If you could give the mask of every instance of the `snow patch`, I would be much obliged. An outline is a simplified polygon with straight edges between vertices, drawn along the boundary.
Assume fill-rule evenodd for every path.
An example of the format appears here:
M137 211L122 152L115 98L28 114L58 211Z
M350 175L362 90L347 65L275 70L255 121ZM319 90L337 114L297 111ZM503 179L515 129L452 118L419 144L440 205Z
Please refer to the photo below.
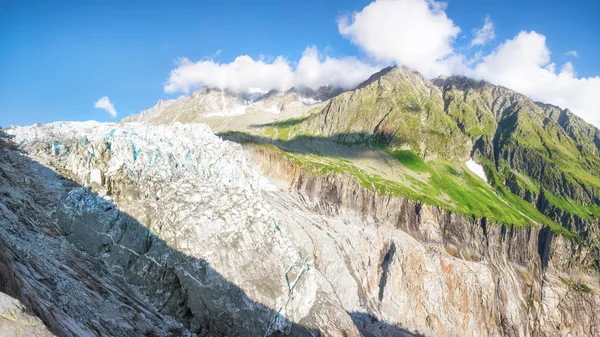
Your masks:
M317 100L311 97L304 97L299 95L297 96L302 103L306 105L311 105L323 102L321 100Z
M470 160L466 162L466 165L469 170L482 179L487 182L488 182L485 172L482 166L478 164L471 158Z
M281 112L281 111L278 107L277 105L274 105L265 110L273 114L280 114Z

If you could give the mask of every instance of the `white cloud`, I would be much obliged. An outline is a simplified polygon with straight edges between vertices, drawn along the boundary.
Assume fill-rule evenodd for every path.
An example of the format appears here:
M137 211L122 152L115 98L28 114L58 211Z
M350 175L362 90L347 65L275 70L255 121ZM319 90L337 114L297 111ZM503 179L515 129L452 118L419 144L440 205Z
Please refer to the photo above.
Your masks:
M104 96L94 103L94 107L99 109L103 109L107 111L110 115L113 118L117 116L117 112L107 96Z
M502 85L527 95L534 99L568 108L591 123L600 126L600 77L578 78L573 65L569 61L561 66L558 73L556 63L551 63L550 52L546 45L545 36L534 32L522 32L514 38L503 43L488 55L477 54L471 59L454 49L453 44L460 30L446 15L444 5L430 0L376 0L351 17L343 17L337 21L340 33L377 60L392 61L417 70L429 78L441 75L460 74L484 79L496 84ZM493 22L487 16L483 27L474 31L474 37L470 46L483 45L494 38ZM574 51L571 56L578 55Z
M495 84L502 85L540 101L557 105L563 108L568 108L581 117L595 125L600 127L600 76L584 78L578 78L572 63L568 62L563 65L560 72L556 72L556 65L550 62L550 51L546 45L546 37L533 31L519 33L516 37L503 43L483 59L468 75L485 79Z
M572 51L569 51L565 54L568 56L578 57L578 52L575 50L570 50Z
M406 0L392 1L380 0L371 3L361 11L355 13L350 17L341 17L338 21L339 32L377 60L388 62L393 61L417 70L427 77L431 77L443 74L450 74L455 64L460 62L459 57L453 55L453 43L460 30L444 13L445 5L431 0Z
M186 58L180 60L176 69L172 70L164 89L168 93L182 92L187 94L194 89L202 85L231 90L236 92L249 91L267 91L273 89L284 89L289 87L293 80L293 72L288 62L280 56L271 63L253 60L250 56L243 55L238 57L231 63L222 64L211 60L205 60L194 63Z
M304 86L316 89L321 86L332 85L344 88L351 88L363 81L369 76L380 69L363 63L354 57L347 57L339 59L319 55L317 48L313 46L306 49L295 70L291 66L282 56L270 62L261 56L261 60L254 60L248 56L240 56L230 63L219 63L212 60L201 61L194 63L187 59L180 60L177 68L172 71L164 89L168 93L180 92L187 93L201 85L205 85L238 92L266 92L273 89L286 90L293 86Z
M315 46L306 49L296 68L294 79L294 85L299 86L304 86L316 89L322 86L331 85L347 89L352 88L366 79L371 75L381 69L381 67L376 67L366 64L354 57L336 58L332 58L327 56L323 59L319 54Z
M495 34L492 21L489 16L486 16L484 24L481 28L473 30L474 39L471 42L471 46L484 45L489 42L495 38Z

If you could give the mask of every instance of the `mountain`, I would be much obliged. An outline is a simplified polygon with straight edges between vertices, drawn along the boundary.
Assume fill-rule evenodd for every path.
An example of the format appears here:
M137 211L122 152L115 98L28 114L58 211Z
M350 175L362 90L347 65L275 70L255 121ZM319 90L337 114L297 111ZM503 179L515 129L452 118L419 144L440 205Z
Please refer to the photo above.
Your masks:
M306 102L311 102L313 103L325 101L340 94L346 90L338 87L332 86L323 86L315 90L307 87L295 87L291 89L294 92Z
M138 114L124 118L121 122L148 122L154 124L170 124L176 122L184 123L205 122L218 126L220 122L243 115L246 121L270 121L275 114L284 117L291 117L307 112L312 106L338 94L344 90L334 87L322 87L315 90L308 88L292 88L286 91L273 90L266 93L236 93L231 91L208 87L202 87L189 96L165 101L160 100L155 106Z
M289 139L303 135L323 137L338 142L380 144L388 151L409 149L427 162L436 160L463 161L475 156L487 169L489 177L503 185L510 185L512 192L522 196L529 195L528 201L535 205L541 195L554 199L559 198L566 202L572 201L596 214L598 210L594 205L600 204L600 184L599 131L568 111L534 102L525 96L508 89L462 77L438 78L431 83L419 74L403 68L388 68L374 75L355 90L344 93L329 100L321 110L311 114L285 131ZM287 123L279 123L280 128Z
M572 113L567 109L560 109L559 107L544 103L536 102L536 103L544 112L547 115L564 129L571 138L577 142L577 146L580 147L580 151L590 152L592 154L597 156L600 155L600 130L593 126L587 123L581 118Z
M383 144L393 148L407 146L427 157L468 158L470 148L469 139L461 131L455 122L444 112L444 104L438 88L417 73L404 68L386 68L363 83L355 90L346 92L331 99L321 111L312 115L304 122L296 127L299 133L331 137L343 142L358 142L370 139L376 139Z
M598 204L600 200L600 159L598 155L598 148L593 138L597 135L598 130L569 112L535 102L508 89L471 81L463 78L452 78L438 82L443 91L448 113L477 143L475 148L482 156L494 162L496 171L511 175L510 170L514 170L539 184L542 189L559 196L568 198L583 204Z
M251 95L204 87L188 97L166 101L118 123L64 122L3 129L0 141L0 290L26 305L56 335L197 336L594 336L600 331L600 131L567 110L534 101L507 88L459 76L429 80L405 67L389 67L375 74L353 90L299 88Z

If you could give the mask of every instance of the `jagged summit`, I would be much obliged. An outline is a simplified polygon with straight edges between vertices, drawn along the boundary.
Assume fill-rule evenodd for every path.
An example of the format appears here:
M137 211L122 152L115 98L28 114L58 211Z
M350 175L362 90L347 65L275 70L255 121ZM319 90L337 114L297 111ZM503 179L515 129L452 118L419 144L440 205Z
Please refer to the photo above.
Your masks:
M492 86L492 84L484 80L478 80L470 78L466 76L460 75L455 75L451 76L441 76L434 79L432 81L433 84L442 89L448 86L454 87L460 90L465 90L469 88L480 88L486 86Z
M338 87L332 86L322 86L317 89L313 89L306 87L294 87L290 90L294 91L297 95L303 99L308 102L322 102L327 100L340 94L346 90Z
M205 86L200 88L188 96L165 101L159 100L157 104L151 108L143 111L139 114L124 118L122 122L146 121L156 124L169 124L177 121L184 123L202 121L206 118L225 118L248 114L264 113L277 114L287 113L293 115L307 111L311 106L335 96L344 91L343 89L329 86L325 86L315 90L304 87L294 87L286 91L272 90L266 93L262 92L255 92L239 93L228 90Z
M389 66L384 68L378 72L372 75L366 80L357 86L357 90L365 87L375 82L380 81L385 78L388 78L388 81L393 81L393 78L411 78L414 80L418 79L427 81L420 73L407 67L403 66Z

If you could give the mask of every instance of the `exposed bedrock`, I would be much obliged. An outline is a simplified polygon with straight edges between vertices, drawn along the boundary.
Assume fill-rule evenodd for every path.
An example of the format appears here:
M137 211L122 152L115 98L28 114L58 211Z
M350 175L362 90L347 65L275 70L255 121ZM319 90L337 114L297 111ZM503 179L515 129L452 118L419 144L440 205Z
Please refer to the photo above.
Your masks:
M399 301L390 301L396 305L386 311L380 311L380 317L409 326L420 326L419 331L445 335L461 334L504 335L561 335L570 333L581 336L598 335L599 299L597 293L598 282L598 275L573 262L585 259L590 253L587 248L555 234L545 227L518 228L488 222L484 219L473 219L400 197L382 196L362 187L353 179L339 175L310 175L289 161L267 149L249 148L250 156L262 173L278 182L281 187L299 195L304 205L317 212L343 218L360 217L363 223L377 227L379 231L399 229L413 238L430 253L437 254L440 261L434 270L436 274L423 277L423 265L406 267L396 258L391 266L386 260L385 270L386 284L395 284L398 288L384 293L393 296L404 295L406 299L423 305L428 297L432 304L436 303L431 292L424 289L431 279L445 278L445 285L439 288L442 299L438 298L440 306L421 316L419 322L405 323L418 317L417 311L401 312L398 307ZM443 314L461 316L451 324L436 324L431 323ZM412 267L417 270L410 283L396 283L392 280L406 279ZM462 312L479 313L479 318L470 322ZM469 271L458 270L456 265L465 265ZM400 251L405 248L395 243ZM422 285L423 293L416 291ZM474 327L473 322L484 323ZM394 269L403 266L394 274Z

